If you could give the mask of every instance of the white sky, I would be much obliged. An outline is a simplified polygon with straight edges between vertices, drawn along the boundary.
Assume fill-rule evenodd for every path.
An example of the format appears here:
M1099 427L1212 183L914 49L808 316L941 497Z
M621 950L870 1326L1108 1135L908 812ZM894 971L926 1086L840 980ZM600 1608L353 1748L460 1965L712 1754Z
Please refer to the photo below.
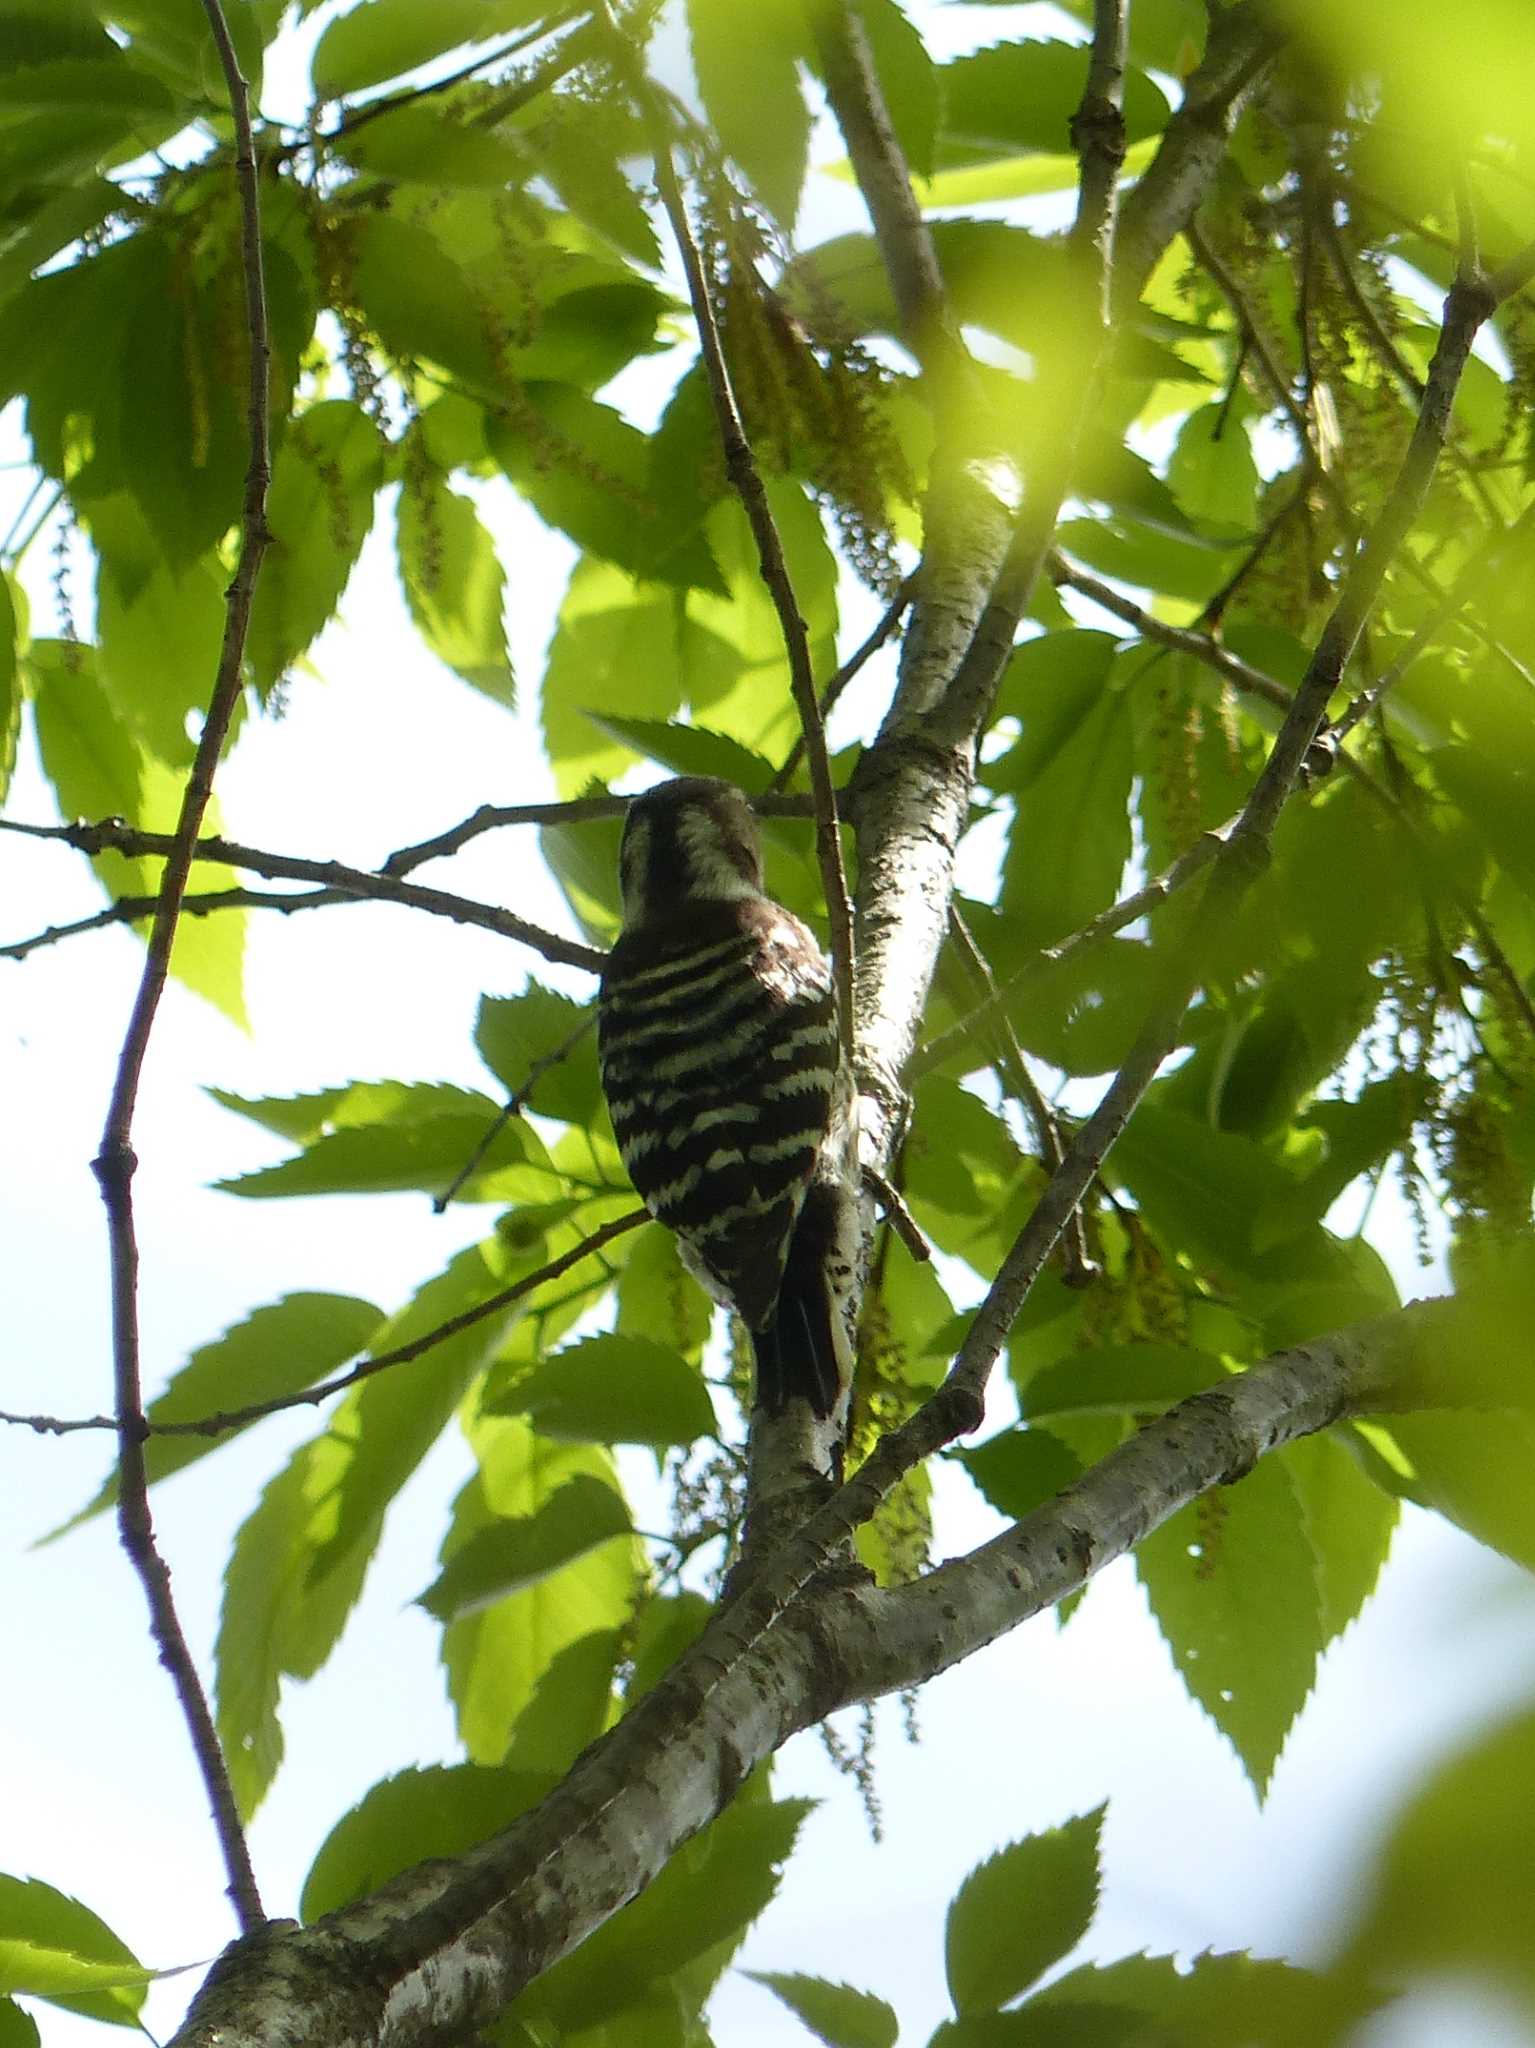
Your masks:
M888 1839L871 1846L853 1787L831 1774L814 1736L792 1742L779 1765L777 1791L821 1797L783 1889L740 1958L749 1968L816 1971L890 1997L915 2042L943 2015L942 1908L965 1872L1002 1843L1108 1800L1105 1901L1085 1954L1234 1946L1316 1960L1345 1921L1374 1837L1408 1780L1535 1679L1529 1581L1434 1520L1410 1512L1377 1601L1331 1653L1260 1813L1229 1750L1181 1691L1127 1563L1107 1571L1063 1634L1045 1617L925 1690L919 1748L905 1745L897 1707L882 1709L878 1775ZM462 1206L437 1219L421 1197L242 1202L208 1186L286 1149L206 1099L207 1083L264 1095L383 1075L489 1085L468 1041L477 996L520 986L527 960L494 937L381 906L250 921L250 1039L174 987L156 1029L136 1129L146 1379L152 1392L194 1349L258 1304L302 1286L358 1293L391 1307L484 1229L493 1211ZM7 1663L0 1867L77 1892L153 1965L207 1959L232 1933L213 1840L168 1684L148 1642L139 1590L104 1521L38 1552L27 1547L92 1493L108 1458L104 1438L43 1439L0 1431ZM413 638L394 584L391 516L382 516L345 604L279 720L253 722L219 780L229 832L247 842L368 865L477 807L546 796L531 710L569 549L494 493L523 709L512 720L432 664ZM0 1193L0 1269L9 1311L0 1406L72 1414L110 1405L104 1230L90 1166L141 948L115 930L0 966L0 1083L10 1147ZM284 1701L289 1758L252 1832L267 1910L288 1914L314 1851L336 1817L383 1774L456 1754L430 1621L408 1603L432 1577L447 1504L469 1461L450 1437L396 1505L364 1597L330 1666ZM229 1539L259 1488L316 1424L309 1410L275 1418L162 1490L154 1504L183 1619L206 1672ZM5 938L95 909L100 897L74 854L0 838L0 914ZM569 928L530 838L500 833L428 877ZM1527 2037L1493 2012L1421 2005L1370 2029L1369 2048L1419 2048L1453 2039L1503 2048ZM730 1974L712 2008L719 2048L766 2048L798 2033L767 1992ZM964 1548L995 1524L964 1482L939 1472L940 1554ZM1015 11L919 8L951 47L1007 31ZM46 2048L108 2039L92 2024L36 2006ZM8 813L47 820L53 809L31 759L23 760ZM819 180L807 241L846 225L847 195ZM150 2026L168 2033L194 1980L177 1980L151 1995ZM39 631L52 630L41 563L32 581ZM1392 1246L1405 1288L1420 1289L1400 1233ZM848 613L847 646L866 622Z

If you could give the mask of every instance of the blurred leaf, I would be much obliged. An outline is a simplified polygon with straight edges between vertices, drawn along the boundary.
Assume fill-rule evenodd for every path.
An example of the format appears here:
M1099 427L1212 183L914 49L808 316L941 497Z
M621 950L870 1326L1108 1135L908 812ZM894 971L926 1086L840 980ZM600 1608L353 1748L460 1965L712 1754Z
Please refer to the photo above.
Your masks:
M1075 1412L1143 1413L1163 1411L1195 1393L1222 1382L1227 1376L1218 1359L1191 1347L1143 1342L1080 1349L1059 1364L1046 1366L1032 1376L1019 1399L1022 1412L1031 1422Z
M1088 50L1082 45L1040 40L1000 43L947 63L941 73L943 114L935 160L940 171L1011 156L1020 151L1062 152L1071 146L1070 126L1083 98L1088 72ZM1161 91L1139 70L1127 66L1124 78L1124 117L1128 143L1163 130L1169 109Z
M1363 1893L1364 1911L1346 1960L1356 1968L1389 1978L1480 1975L1521 2007L1527 2023L1535 2026L1535 1961L1528 1938L1529 1873L1527 1816L1535 1799L1535 1714L1527 1710L1514 1714L1433 1772L1401 1812L1386 1843L1373 1887Z
M1135 2023L1131 2034L1064 2033L1059 2039L1095 2045L1103 2038L1128 2044L1173 2043L1185 2048L1295 2048L1296 2043L1338 2040L1383 2002L1344 1973L1331 1976L1244 1954L1206 1952L1184 1967L1172 1957L1135 1955L1106 1964L1082 1964L1030 2000L1023 2012L1046 2024L1067 2027L1081 2016L1122 2013ZM1042 2048L1057 2036L1037 2035Z
M1184 511L1220 539L1253 531L1259 476L1243 421L1235 410L1212 404L1193 412L1184 424L1168 464L1167 481Z
M335 144L336 152L357 169L382 178L433 185L503 187L521 182L530 168L522 153L498 135L456 121L426 104L405 104L350 132L342 131Z
M312 64L314 91L320 100L340 98L405 74L464 43L486 41L539 19L545 10L536 0L434 0L430 8L360 6L330 21L316 46Z
M946 1932L946 1973L951 1998L960 2016L995 2011L1013 2000L1084 1937L1096 1909L1100 1881L1099 1840L1105 1808L1101 1806L1046 1833L1031 1835L1006 1847L968 1874L949 1907Z
M619 1630L602 1630L577 1639L556 1655L540 1678L531 1699L516 1720L505 1762L511 1770L547 1774L555 1780L569 1770L582 1750L617 1717L613 1689L616 1666L624 1646Z
M0 573L0 803L4 803L15 763L22 704L18 658L20 627L10 576Z
M786 231L793 228L807 159L810 118L798 77L798 61L808 54L805 18L793 0L758 0L753 7L749 34L743 34L741 17L733 0L688 0L687 13L695 75L708 118L722 145L746 173L758 197Z
M665 722L681 706L682 687L677 640L677 599L670 590L640 581L608 563L586 555L573 569L549 651L542 691L542 730L560 797L574 796L595 782L613 782L637 759L636 751L603 732L594 714L621 702L627 715ZM616 840L610 870L616 873ZM572 841L579 827L565 834Z
M1391 1436L1412 1465L1417 1497L1480 1540L1529 1569L1535 1570L1535 1489L1528 1484L1535 1458L1535 1415L1510 1410L1469 1413L1429 1410L1390 1419Z
M1234 1747L1261 1799L1285 1739L1314 1682L1317 1658L1324 1644L1316 1568L1296 1487L1278 1459L1262 1459L1241 1481L1190 1504L1145 1538L1136 1551L1137 1570L1184 1685Z
M1323 1643L1330 1643L1356 1618L1374 1591L1400 1517L1400 1503L1369 1480L1340 1438L1329 1433L1310 1436L1287 1446L1278 1454L1295 1488L1315 1565Z

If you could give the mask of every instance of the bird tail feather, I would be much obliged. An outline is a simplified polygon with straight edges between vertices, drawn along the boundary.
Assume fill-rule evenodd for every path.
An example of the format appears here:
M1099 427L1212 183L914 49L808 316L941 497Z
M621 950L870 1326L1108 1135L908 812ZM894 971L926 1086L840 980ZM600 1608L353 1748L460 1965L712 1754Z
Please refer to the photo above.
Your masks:
M792 1396L807 1400L818 1417L829 1418L851 1380L852 1350L836 1280L848 1270L842 1228L846 1196L837 1183L828 1180L811 1183L791 1240L779 1294L767 1322L754 1332L757 1405L779 1415Z

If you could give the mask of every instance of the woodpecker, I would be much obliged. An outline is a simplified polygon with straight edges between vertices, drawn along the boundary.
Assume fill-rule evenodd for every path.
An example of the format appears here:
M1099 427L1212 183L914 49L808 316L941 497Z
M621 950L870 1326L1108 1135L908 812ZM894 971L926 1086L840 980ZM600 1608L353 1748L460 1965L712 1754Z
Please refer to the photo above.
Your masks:
M754 1336L757 1405L777 1414L796 1395L829 1417L852 1376L843 1282L852 1268L837 1130L847 1120L831 972L809 928L765 894L757 823L743 793L725 781L691 777L665 782L632 801L620 846L623 927L603 973L598 1006L598 1047L602 1082L622 1158L649 1211L676 1234L684 1263L713 1297L739 1314Z

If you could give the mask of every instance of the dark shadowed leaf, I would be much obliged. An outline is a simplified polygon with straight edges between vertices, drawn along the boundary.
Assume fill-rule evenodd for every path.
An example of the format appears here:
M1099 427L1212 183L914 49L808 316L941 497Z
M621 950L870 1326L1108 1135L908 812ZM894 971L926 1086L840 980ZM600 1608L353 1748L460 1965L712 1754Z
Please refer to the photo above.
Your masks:
M526 1413L539 1433L557 1440L647 1444L658 1447L686 1444L715 1430L714 1408L698 1371L675 1352L641 1338L609 1334L593 1338L540 1362L493 1400L491 1413Z

